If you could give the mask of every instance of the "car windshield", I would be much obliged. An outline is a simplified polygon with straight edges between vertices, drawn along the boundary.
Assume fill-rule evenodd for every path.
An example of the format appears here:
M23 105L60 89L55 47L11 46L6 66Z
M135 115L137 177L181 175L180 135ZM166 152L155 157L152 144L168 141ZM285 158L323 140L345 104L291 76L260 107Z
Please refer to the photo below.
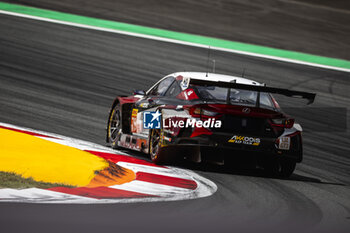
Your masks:
M229 101L231 104L244 105L249 105L256 106L257 97L258 93L256 91L252 91L239 89L228 88L213 86L207 86L191 85L192 88L196 90L202 100L211 101L225 102ZM270 96L268 93L260 93L260 107L273 108L273 104ZM227 99L228 92L229 90L229 99Z

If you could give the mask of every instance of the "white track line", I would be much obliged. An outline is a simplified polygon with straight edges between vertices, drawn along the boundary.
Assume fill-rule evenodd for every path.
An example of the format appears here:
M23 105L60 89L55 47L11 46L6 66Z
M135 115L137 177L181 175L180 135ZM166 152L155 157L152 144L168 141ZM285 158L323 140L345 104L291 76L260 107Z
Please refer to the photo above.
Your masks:
M189 179L190 181L190 177L186 174L185 176L184 173L182 171L178 171L174 168L169 169L165 167L166 168L150 166L139 164L128 162L118 162L117 165L124 167L131 170L136 173L138 172L142 172L156 174L160 175L173 177L185 179Z
M43 17L34 16L18 13L11 12L2 10L0 10L0 14L4 14L14 16L42 21L59 24L82 28L100 31L108 32L125 35L142 38L154 40L171 43L184 45L188 46L204 48L207 49L209 45L206 45L178 40L165 38L156 36L147 35L139 33L136 33L118 30L86 25L64 21L45 18ZM238 54L257 57L267 59L281 61L295 64L304 65L326 69L335 70L345 72L350 72L350 69L324 65L308 62L274 56L267 55L237 50L217 47L209 47L213 50L221 51Z
M22 201L31 202L40 202L44 200L46 202L51 202L64 200L69 201L82 201L87 200L92 201L95 199L81 196L73 195L42 189L37 188L19 189L20 190L7 188L5 189L0 189L0 201L13 201L24 202Z
M153 183L142 181L135 180L130 182L119 185L111 186L108 188L113 188L115 189L129 191L141 193L146 194L153 195L161 197L166 197L170 196L170 197L179 195L180 196L186 194L192 193L195 191L194 190L182 188L166 185Z

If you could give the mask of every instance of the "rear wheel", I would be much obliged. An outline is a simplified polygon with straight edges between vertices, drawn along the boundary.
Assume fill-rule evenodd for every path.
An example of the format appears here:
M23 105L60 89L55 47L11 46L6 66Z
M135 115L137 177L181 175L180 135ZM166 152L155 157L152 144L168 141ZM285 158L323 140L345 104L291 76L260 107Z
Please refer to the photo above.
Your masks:
M112 148L117 148L121 133L121 116L120 105L118 104L113 107L113 108L110 115L107 128L107 133L108 141L110 144Z
M265 166L265 170L271 175L275 177L283 178L287 178L292 175L296 167L296 162L292 160L288 159L277 159L270 161L268 165L267 163Z
M164 153L161 153L161 130L159 129L152 129L150 133L150 140L149 151L150 157L153 162L157 164L160 164L166 162L164 156L165 158Z

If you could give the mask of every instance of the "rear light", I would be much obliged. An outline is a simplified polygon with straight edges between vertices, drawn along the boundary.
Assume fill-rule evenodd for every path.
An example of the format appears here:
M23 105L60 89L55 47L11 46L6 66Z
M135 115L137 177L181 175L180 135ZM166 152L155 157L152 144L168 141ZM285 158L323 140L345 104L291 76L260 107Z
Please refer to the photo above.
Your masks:
M201 108L193 108L190 110L190 114L195 117L199 117L201 114Z
M219 113L203 109L202 110L201 114L205 116L208 116L213 117L218 115Z
M271 119L271 125L276 127L291 128L293 127L294 123L294 119L288 118L273 118L275 119Z
M208 118L214 117L214 118L219 116L220 114L216 112L200 108L196 107L195 108L191 108L189 111L190 115L194 117L199 117L197 118L201 117Z

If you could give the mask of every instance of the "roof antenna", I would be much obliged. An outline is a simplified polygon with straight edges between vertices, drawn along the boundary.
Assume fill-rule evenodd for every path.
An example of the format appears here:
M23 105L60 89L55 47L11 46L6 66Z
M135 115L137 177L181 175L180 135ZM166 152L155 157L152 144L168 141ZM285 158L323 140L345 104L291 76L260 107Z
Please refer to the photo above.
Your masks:
M242 78L244 78L245 70L245 68L243 68L242 75L241 74Z
M206 69L207 67L206 73L206 77L208 77L209 62L210 54L210 45L208 48L207 64L207 65Z

